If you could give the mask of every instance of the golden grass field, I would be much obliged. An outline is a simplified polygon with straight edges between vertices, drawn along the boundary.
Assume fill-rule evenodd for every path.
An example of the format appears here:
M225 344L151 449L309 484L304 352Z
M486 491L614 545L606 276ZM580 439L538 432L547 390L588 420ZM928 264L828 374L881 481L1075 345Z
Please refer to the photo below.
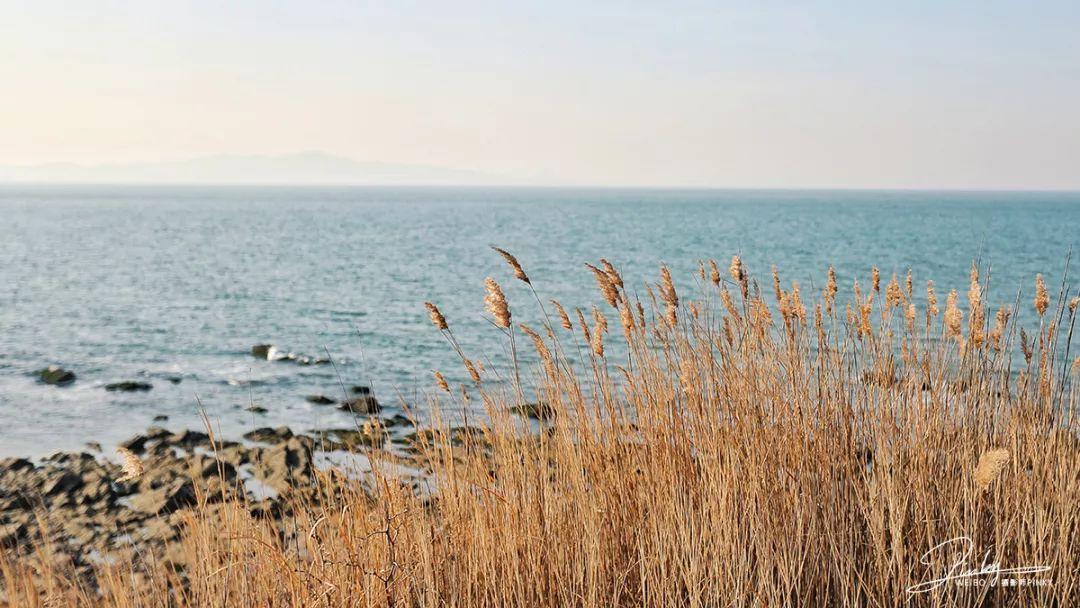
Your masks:
M31 555L0 559L5 600L12 606L1070 606L1080 605L1080 448L1075 354L1069 348L1078 302L1066 288L1051 296L1039 276L1031 293L1005 294L1004 306L984 292L989 272L972 267L970 286L937 294L931 281L872 272L853 285L838 285L831 268L827 285L813 294L776 276L751 277L736 256L729 264L704 261L697 276L673 278L667 269L638 297L607 261L589 268L599 288L596 308L572 311L543 298L515 257L501 250L513 274L531 296L508 302L499 282L488 278L486 308L514 363L501 368L459 348L453 321L428 304L434 327L459 354L468 385L455 387L436 371L431 406L438 430L420 449L431 487L422 493L396 479L378 452L370 453L375 473L363 484L328 471L320 473L318 499L300 498L280 523L253 517L242 500L200 505L187 515L185 533L168 558L137 553L98 567L92 580L74 576L44 539ZM990 565L1046 569L1016 576L1050 582L1011 586L988 574L953 579L920 593L920 584ZM487 411L475 430L453 430L438 415L467 405ZM539 402L540 430L509 411L525 402ZM935 546L955 538L969 538L973 551L965 567L958 543L922 559ZM1039 326L1020 328L1015 322L1017 307L1035 307ZM516 324L516 310L548 321L531 327Z

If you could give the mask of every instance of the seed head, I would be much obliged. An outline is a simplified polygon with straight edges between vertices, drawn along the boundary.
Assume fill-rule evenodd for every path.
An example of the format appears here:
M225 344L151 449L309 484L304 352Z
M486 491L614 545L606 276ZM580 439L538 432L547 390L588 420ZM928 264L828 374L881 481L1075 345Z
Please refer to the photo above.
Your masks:
M444 376L438 371L434 369L433 373L437 386L442 390L448 393L450 392L449 386Z
M618 305L619 295L616 285L611 276L603 270L590 264L585 264L593 273L600 291L605 300L610 306L615 307Z
M440 330L446 330L449 328L445 318L436 305L430 302L425 302L425 307L427 308L432 324Z
M145 469L141 459L127 448L120 447L115 450L121 460L121 467L123 475L115 480L119 483L136 479L144 475Z
M1049 304L1049 299L1045 283L1041 274L1037 274L1036 279L1036 293L1034 301L1034 306L1039 315L1043 316L1047 309Z
M501 255L511 267L514 272L514 276L525 283L531 285L531 282L518 261L515 256L503 249L498 247L492 246L492 249Z
M510 326L511 316L505 296L499 284L492 278L488 277L485 281L485 285L487 290L487 295L485 301L488 310L494 319L497 326L507 330Z
M563 328L567 330L572 330L573 327L565 309L558 301L552 299L550 301L556 309L557 314L560 319L560 323Z
M994 449L985 452L981 455L975 470L974 477L976 484L982 489L987 489L992 482L998 478L1010 459L1010 455L1007 449Z

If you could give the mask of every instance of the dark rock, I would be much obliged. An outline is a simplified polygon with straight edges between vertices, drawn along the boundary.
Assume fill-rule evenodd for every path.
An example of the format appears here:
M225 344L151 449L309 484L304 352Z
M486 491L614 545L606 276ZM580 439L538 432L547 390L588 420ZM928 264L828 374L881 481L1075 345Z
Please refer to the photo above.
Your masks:
M151 439L160 440L168 437L171 433L169 430L159 426L152 426L146 430L146 436ZM164 419L168 419L168 416L163 416Z
M191 480L178 480L170 485L154 489L143 491L132 497L131 503L134 508L145 513L156 514L170 513L182 508L194 505L198 499Z
M102 450L102 445L98 442L92 441L85 444L87 448L100 453Z
M265 414L269 411L264 407L256 405L252 405L244 409L247 411L258 414Z
M236 468L230 463L224 460L220 460L212 458L208 458L206 463L202 468L200 472L200 477L207 479L213 477L220 477L227 480L235 479L236 475Z
M160 415L155 415L152 420L155 422L160 422L167 421L170 417L166 415L162 415L158 414Z
M293 437L293 432L287 427L283 426L278 428L262 427L248 432L243 435L244 438L251 441L274 444L287 440Z
M536 420L547 421L553 420L556 416L556 412L554 408L547 403L540 402L536 403L529 403L512 407L509 409L513 413Z
M413 424L412 420L405 416L400 414L396 414L388 418L383 418L380 422L384 427L389 428L408 426L412 426Z
M381 411L381 407L375 397L369 395L353 399L342 401L338 409L355 413L364 414L374 414Z
M15 472L25 470L30 470L34 469L33 463L26 459L22 458L5 458L0 460L0 473L7 472Z
M137 435L120 443L119 447L127 449L136 454L140 454L145 451L146 445L150 438L145 435Z
M26 537L26 525L20 522L14 522L0 525L0 547L9 547L18 544L22 539Z
M56 474L49 478L45 482L41 487L41 491L44 495L49 496L62 493L67 494L77 489L83 485L83 480L79 475L71 471L63 471L62 473Z
M312 456L312 450L308 442L304 442L298 437L294 437L274 447L260 451L253 469L257 477L265 483L279 492L287 492L294 489L298 486L308 483L313 479L314 467Z
M370 447L380 447L385 443L387 436L385 430L366 424L360 429L329 429L313 431L316 435L316 445L320 448L328 451L341 450L347 450Z
M310 395L305 397L305 400L310 403L320 405L328 405L336 402L332 399L321 394L319 395Z
M370 387L361 385L355 385L351 387L351 391L353 394L362 395L366 396L371 394L371 390Z
M145 382L131 381L123 381L105 385L105 390L110 391L121 391L125 392L144 391L148 391L152 389L153 385Z
M169 382L173 384L178 384L182 382L183 378L180 376L166 376L165 379Z
M252 356L259 359L268 360L270 352L274 345L268 344L258 344L252 347L251 352Z
M50 366L47 368L39 371L39 376L42 382L52 385L61 386L69 385L75 381L76 375L71 371L55 366Z
M204 445L209 443L209 436L205 433L189 430L185 430L178 433L174 433L168 437L167 442L171 445L188 448Z

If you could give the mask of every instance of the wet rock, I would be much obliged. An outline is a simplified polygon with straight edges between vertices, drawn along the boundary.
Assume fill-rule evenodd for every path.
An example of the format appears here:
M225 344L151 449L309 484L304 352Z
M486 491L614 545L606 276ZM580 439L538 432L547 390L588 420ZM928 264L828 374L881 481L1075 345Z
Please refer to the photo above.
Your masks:
M297 437L293 437L285 442L259 452L253 467L256 477L280 493L284 493L304 485L310 484L313 478L314 470L311 446Z
M272 344L258 344L252 347L251 352L252 356L259 359L268 360L270 352L274 348Z
M209 444L209 437L206 433L190 430L186 430L172 434L164 441L170 445L189 449L195 447Z
M412 420L405 416L400 414L394 414L396 415L381 419L380 424L387 428L393 428L411 426L413 425Z
M160 415L155 415L152 420L154 422L161 422L169 420L169 416L165 415L162 415L158 414Z
M275 444L285 441L293 437L293 432L287 427L283 426L276 428L264 427L255 429L244 434L243 437L250 441Z
M122 381L108 384L104 387L106 391L117 392L117 391L124 392L149 391L153 388L152 384L144 382L132 381Z
M41 381L47 384L59 386L65 386L73 383L76 379L76 375L70 371L54 365L39 371L39 377Z
M201 478L206 479L217 477L227 480L235 479L237 472L235 467L229 462L223 459L207 458L207 462L203 465L199 474Z
M336 402L332 399L323 395L319 394L320 395L310 395L305 397L305 400L309 403L320 405L330 405Z
M150 441L150 437L143 435L137 435L120 443L119 446L128 450L136 454L140 454L145 451L147 442Z
M158 426L153 426L147 429L146 434L147 437L154 440L160 440L170 436L171 432L166 428ZM163 417L166 419L169 417L165 416Z
M314 431L316 438L316 445L325 451L350 450L361 448L380 447L386 442L387 435L384 429L380 429L366 423L361 429L326 429Z
M8 458L0 459L0 474L11 472L15 472L34 469L34 465L29 460L22 458Z
M350 390L353 394L366 396L371 394L371 390L370 387L362 385L353 385Z
M267 408L260 406L256 405L252 405L244 409L246 411L258 414L265 414L268 412Z
M156 514L170 513L182 508L194 505L198 499L191 480L177 480L170 485L140 492L132 497L131 503L134 508L145 513Z
M183 378L181 376L177 376L173 375L175 376L165 376L165 380L173 384L178 384L182 382Z
M65 471L50 476L41 487L42 494L49 496L60 494L69 494L83 485L83 481L80 475L71 471Z
M14 523L0 524L0 547L10 547L19 543L22 539L26 537L26 530L27 526L21 522L12 522Z
M509 408L511 412L534 420L547 421L553 420L556 416L556 409L547 403L539 402L534 403L528 403Z
M381 407L375 397L369 395L342 401L338 409L355 413L364 414L375 414L381 411Z

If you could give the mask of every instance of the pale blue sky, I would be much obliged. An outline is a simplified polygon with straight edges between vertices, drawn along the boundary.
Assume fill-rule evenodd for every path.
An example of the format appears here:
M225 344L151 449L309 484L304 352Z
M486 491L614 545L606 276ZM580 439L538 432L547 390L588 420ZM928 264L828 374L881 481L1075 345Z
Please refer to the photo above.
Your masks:
M356 159L435 165L497 174L511 181L554 184L815 187L1080 188L1080 2L802 2L798 3L610 2L385 2L0 2L0 164L144 162L217 154L279 154L315 149Z

